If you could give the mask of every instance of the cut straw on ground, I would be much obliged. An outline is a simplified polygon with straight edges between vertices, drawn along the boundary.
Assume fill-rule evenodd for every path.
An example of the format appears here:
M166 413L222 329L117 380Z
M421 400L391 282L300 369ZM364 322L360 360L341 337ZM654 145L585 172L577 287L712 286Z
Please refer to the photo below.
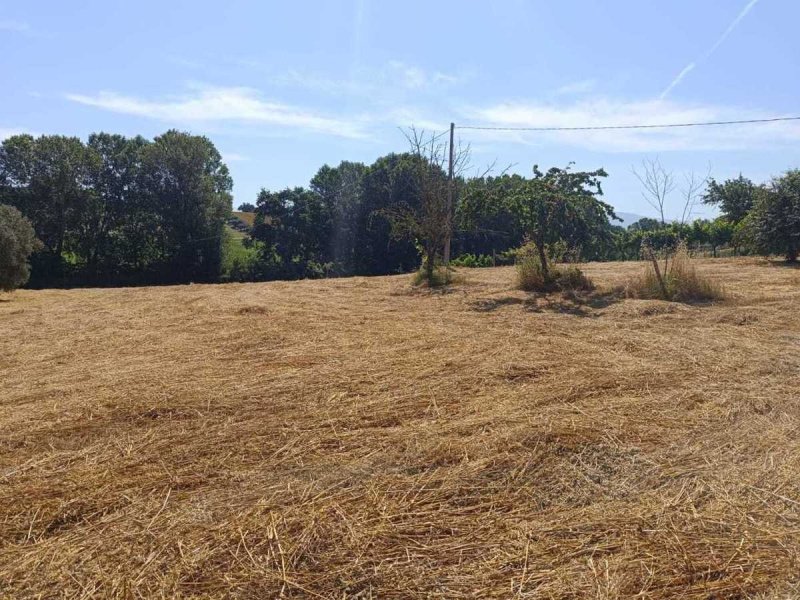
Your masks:
M800 271L750 259L700 261L698 269L727 288L724 303L693 305L623 298L611 291L642 270L643 263L580 265L598 289L580 294L533 294L516 290L514 268L471 269L462 282L444 290L411 289L408 276L251 284L203 285L132 289L20 291L0 301L0 597L387 598L700 598L783 597L797 588L800 563Z

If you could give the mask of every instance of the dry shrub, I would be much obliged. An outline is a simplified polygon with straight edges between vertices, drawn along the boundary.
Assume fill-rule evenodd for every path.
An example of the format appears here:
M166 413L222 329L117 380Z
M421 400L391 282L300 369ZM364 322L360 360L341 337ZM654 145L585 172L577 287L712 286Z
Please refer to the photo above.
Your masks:
M438 265L434 270L429 280L424 268L421 268L413 274L412 281L412 285L416 287L424 287L433 288L442 287L451 284L461 282L464 278L452 270Z
M525 291L549 292L559 290L565 291L590 290L594 289L594 284L581 270L574 265L560 268L551 264L549 270L545 273L536 249L531 245L526 245L518 251L516 264L517 274L517 287Z
M518 288L527 291L552 291L554 287L552 278L545 274L540 260L534 248L530 246L525 246L518 252L516 264L517 280Z
M629 297L645 299L657 299L681 302L703 302L723 299L725 295L722 285L699 273L693 261L690 257L685 243L680 243L668 264L666 270L661 273L664 290L659 279L652 261L648 263L643 273L629 281L626 287L626 292Z
M557 281L559 288L563 291L592 291L595 287L593 281L578 268L574 265L562 268L557 270Z

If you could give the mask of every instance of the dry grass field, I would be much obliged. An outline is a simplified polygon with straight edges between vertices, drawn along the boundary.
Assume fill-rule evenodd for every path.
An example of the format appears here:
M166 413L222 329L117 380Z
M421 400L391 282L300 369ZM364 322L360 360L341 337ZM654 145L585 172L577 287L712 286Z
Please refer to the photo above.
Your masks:
M600 289L587 297L539 296L514 290L512 268L464 270L466 279L444 294L409 289L409 276L252 284L200 285L153 288L20 291L0 299L0 597L405 598L684 598L795 597L800 555L800 270L752 259L702 260L701 269L724 283L728 299L709 306L622 299L606 291L643 267L634 263L585 265Z

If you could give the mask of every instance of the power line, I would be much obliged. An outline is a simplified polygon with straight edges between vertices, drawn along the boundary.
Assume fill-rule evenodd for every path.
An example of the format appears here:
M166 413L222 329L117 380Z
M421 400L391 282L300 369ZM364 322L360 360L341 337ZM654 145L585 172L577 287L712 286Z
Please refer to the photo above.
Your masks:
M681 128L705 126L714 126L744 124L763 123L800 120L800 116L792 116L790 117L778 117L772 118L739 120L684 123L660 124L620 125L594 126L564 127L509 127L456 125L456 129L471 130L519 131L574 131L607 130L646 129L669 128Z

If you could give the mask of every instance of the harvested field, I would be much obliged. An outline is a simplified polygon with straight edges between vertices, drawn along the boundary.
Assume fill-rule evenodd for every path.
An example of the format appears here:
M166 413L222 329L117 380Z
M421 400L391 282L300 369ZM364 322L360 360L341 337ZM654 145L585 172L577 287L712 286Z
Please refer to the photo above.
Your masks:
M0 299L0 597L168 597L619 598L785 597L797 592L800 541L800 270L751 259L701 260L701 269L723 282L729 299L709 306L623 299L607 290L643 267L635 262L585 265L599 289L589 296L536 295L514 290L512 268L464 270L466 280L445 293L409 290L409 276L315 281L113 289L22 291Z

